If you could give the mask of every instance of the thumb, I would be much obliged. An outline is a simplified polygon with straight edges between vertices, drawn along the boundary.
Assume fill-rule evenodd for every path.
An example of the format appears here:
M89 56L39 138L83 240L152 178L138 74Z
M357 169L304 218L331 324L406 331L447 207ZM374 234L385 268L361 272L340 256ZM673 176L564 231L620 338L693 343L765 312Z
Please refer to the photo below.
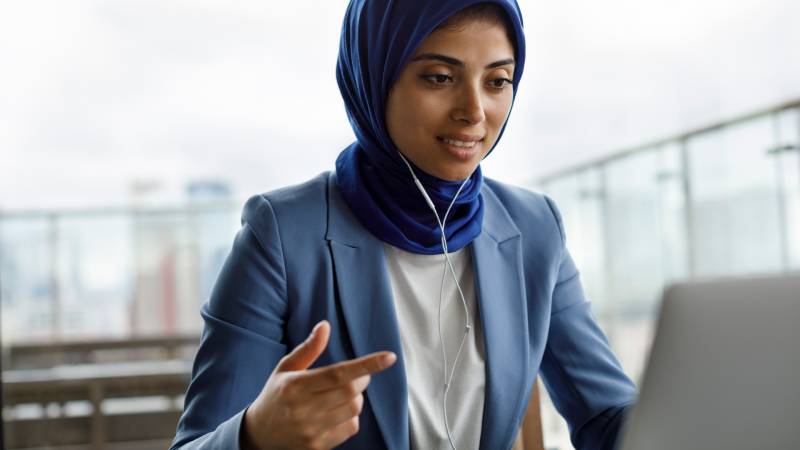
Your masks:
M323 320L316 324L308 338L300 344L291 352L282 358L276 368L277 372L289 371L304 370L311 366L324 350L328 342L330 331L330 327L327 321Z

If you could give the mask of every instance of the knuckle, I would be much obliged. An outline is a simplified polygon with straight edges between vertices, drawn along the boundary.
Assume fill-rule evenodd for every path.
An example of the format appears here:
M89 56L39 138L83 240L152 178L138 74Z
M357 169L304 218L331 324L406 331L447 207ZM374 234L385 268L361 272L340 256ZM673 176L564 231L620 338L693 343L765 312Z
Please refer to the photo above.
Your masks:
M345 394L349 397L353 397L359 394L360 392L356 383L352 382L345 384L343 390L344 388Z
M370 383L371 381L371 377L368 373L367 375L363 376L361 381L362 383L361 391L365 390Z
M351 412L356 416L360 414L363 408L363 397L362 395L358 395L350 402Z
M358 415L347 421L347 430L350 434L351 436L356 434L359 430L359 420Z
M332 368L326 372L326 377L330 383L334 384L338 384L339 378L340 369L337 367L333 367L335 368Z
M364 374L366 374L374 372L377 364L374 358L370 358L363 361L359 368L360 371Z
M351 415L356 416L359 414L360 410L360 406L357 401L353 400L348 403L348 407L351 414Z
M334 374L334 381L338 383L342 383L346 382L347 376L347 371L345 366L340 366L335 369Z

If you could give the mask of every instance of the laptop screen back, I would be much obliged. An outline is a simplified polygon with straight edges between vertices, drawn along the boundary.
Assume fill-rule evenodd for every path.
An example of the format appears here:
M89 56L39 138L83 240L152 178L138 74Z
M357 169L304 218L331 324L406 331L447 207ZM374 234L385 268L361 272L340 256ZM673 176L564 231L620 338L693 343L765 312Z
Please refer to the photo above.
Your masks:
M622 450L723 449L727 450L800 448L798 433L800 425L800 273L782 276L685 283L672 286L665 291L655 338L637 403L624 431Z

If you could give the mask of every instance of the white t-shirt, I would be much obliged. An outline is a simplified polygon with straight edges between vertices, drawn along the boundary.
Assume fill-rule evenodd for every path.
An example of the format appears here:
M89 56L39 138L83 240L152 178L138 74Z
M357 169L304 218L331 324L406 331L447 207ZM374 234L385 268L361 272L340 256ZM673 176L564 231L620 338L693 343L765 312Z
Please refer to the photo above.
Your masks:
M444 422L443 404L444 366L438 323L439 297L445 265L445 255L423 255L411 253L384 243L388 271L400 333L408 387L410 445L412 450L451 450ZM466 301L471 330L464 342L447 396L447 421L457 450L479 449L481 431L485 384L483 332L476 304L475 283L471 251L466 247L449 255ZM463 304L449 269L444 282L441 309L441 331L445 346L448 375L453 372L453 363L464 334L466 318Z

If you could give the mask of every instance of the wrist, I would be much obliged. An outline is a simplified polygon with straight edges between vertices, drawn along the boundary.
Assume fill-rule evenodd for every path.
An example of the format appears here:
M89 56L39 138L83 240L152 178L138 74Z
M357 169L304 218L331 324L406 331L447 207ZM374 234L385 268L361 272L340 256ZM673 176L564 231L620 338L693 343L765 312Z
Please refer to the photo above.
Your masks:
M241 422L239 443L242 450L265 450L256 444L256 440L253 433L257 428L255 425L254 412L250 404L245 410Z

